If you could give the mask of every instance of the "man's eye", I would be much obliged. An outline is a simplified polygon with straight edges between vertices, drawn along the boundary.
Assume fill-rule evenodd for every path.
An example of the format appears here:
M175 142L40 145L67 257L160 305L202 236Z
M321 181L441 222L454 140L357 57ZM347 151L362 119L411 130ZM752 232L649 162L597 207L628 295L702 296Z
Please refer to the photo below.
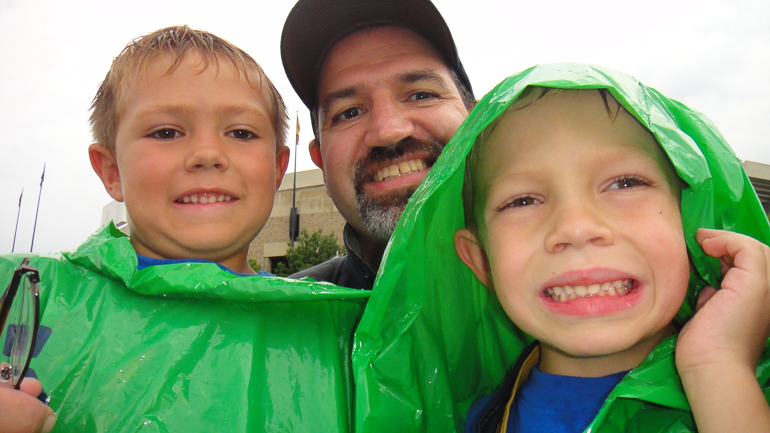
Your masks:
M238 140L248 140L252 139L257 138L256 134L255 134L250 131L242 129L239 129L228 132L229 135Z
M409 97L410 102L411 101L418 101L423 100L432 99L437 97L434 93L426 92L417 92L413 94Z
M649 186L650 182L643 178L638 176L622 176L611 183L608 190L620 190L633 188L643 186Z
M177 138L181 136L181 132L174 129L168 128L164 128L151 133L149 136L153 138L164 140L169 140Z
M333 121L340 120L350 120L355 118L361 115L362 111L359 107L352 107L344 110L334 117Z

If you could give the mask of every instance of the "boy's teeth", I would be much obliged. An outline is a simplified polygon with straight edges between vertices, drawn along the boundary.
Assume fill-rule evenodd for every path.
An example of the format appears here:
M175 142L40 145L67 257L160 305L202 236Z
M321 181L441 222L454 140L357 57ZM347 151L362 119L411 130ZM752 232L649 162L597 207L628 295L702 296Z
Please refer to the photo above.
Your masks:
M176 202L199 204L207 204L232 200L231 196L222 194L216 195L205 193L207 194L194 194L189 196L185 196Z
M424 161L420 159L415 159L396 164L394 164L383 168L377 171L374 176L374 181L379 182L385 180L392 180L405 175L420 171L426 168Z
M586 286L565 286L561 287L557 286L551 287L545 290L546 295L556 302L565 302L572 299L599 296L608 296L615 297L624 296L633 287L634 279L626 279L624 280L618 280L601 284L594 284Z

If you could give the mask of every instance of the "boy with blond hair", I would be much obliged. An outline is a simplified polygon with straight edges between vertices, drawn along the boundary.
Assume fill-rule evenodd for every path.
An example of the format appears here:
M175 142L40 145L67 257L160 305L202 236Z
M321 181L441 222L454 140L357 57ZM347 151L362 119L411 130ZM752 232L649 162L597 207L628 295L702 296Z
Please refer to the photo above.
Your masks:
M126 204L130 234L127 238L110 223L76 250L53 257L32 257L30 264L40 270L41 325L53 330L32 364L50 396L50 406L58 413L58 431L348 431L350 381L347 366L353 327L360 315L366 295L357 291L257 276L247 263L248 247L269 218L276 190L287 167L289 152L283 141L288 120L282 98L256 62L242 50L210 33L179 26L162 29L131 42L117 57L94 99L91 120L95 142L88 150L92 165L111 197ZM19 255L0 258L0 275L6 275L22 261Z
M401 431L542 432L770 432L770 351L767 346L770 321L769 248L770 226L746 174L718 131L705 117L616 71L578 64L558 64L533 67L503 81L478 103L412 199L396 229L367 309L357 332L353 359L359 395L379 395L357 406L365 431L386 431L368 421L392 416L389 428Z

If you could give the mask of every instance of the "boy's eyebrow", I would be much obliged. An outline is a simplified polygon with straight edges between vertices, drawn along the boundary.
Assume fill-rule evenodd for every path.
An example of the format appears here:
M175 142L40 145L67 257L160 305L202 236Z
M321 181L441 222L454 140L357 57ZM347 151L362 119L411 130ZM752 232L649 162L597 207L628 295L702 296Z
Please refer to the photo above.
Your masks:
M394 77L397 82L408 84L412 84L422 82L430 82L440 87L442 91L449 91L449 87L446 80L437 71L432 70L415 70L398 73ZM322 113L328 112L331 106L335 101L351 97L356 95L362 90L363 86L358 85L354 85L337 90L325 96L320 106Z
M141 110L136 114L137 117L150 116L158 114L175 114L188 115L193 114L196 110L196 106L185 104L180 105L157 105L148 107ZM216 106L213 111L215 115L224 117L246 113L252 113L260 116L267 117L265 111L257 104L239 104L235 105L230 105Z

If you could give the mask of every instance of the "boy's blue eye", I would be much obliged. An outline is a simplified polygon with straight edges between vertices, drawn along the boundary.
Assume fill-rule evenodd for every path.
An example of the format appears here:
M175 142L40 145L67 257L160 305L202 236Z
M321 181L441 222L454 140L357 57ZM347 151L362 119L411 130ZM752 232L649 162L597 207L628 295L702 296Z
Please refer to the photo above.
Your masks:
M164 128L154 132L150 134L150 138L151 137L163 140L168 140L176 138L182 134L178 131L170 128Z
M640 177L636 176L624 176L612 182L608 189L613 190L619 190L628 189L641 186L649 186L650 182Z
M522 197L512 201L509 205L517 207L533 205L539 203L537 202L539 201L532 197Z
M242 129L236 129L238 130L234 130L229 133L233 138L240 140L249 140L257 137L256 134L255 134L250 131Z
M508 208L514 208L530 206L542 203L542 201L532 196L521 196L506 202L501 206L500 211Z

